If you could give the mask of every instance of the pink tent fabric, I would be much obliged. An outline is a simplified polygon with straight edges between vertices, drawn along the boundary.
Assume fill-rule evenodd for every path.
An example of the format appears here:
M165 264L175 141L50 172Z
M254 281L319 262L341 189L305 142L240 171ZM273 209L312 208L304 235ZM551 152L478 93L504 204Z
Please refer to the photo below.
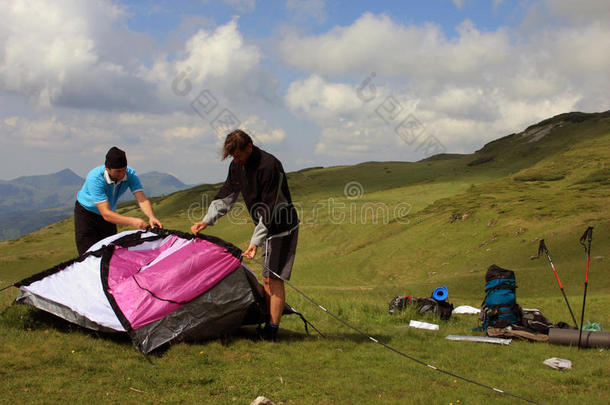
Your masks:
M173 236L156 249L135 251L116 246L110 261L108 280L110 291L120 309L130 323L133 329L137 329L147 324L158 320L179 308L185 303L197 297L214 286L241 265L240 261L220 246L201 239L184 240Z

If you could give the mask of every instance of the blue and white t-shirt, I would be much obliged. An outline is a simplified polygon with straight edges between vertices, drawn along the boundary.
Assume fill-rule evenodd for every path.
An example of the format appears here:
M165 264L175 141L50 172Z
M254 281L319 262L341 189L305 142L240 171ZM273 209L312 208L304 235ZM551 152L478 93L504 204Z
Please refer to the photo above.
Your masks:
M101 215L96 203L108 201L111 209L115 212L118 199L128 188L134 193L142 190L142 186L136 172L129 166L127 166L125 177L116 183L111 180L106 170L105 166L102 165L93 169L89 172L83 185L77 196L77 201L86 209L91 212Z

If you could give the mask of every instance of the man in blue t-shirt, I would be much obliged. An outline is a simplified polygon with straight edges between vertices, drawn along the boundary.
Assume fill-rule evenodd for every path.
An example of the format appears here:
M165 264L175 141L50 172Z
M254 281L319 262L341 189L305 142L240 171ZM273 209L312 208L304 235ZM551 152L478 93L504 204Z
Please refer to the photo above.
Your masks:
M140 229L144 229L148 226L155 227L162 227L161 222L155 217L152 205L144 193L139 179L135 171L128 166L125 152L116 147L112 147L106 155L105 165L97 167L89 172L83 185L77 196L74 214L76 244L80 256L97 242L107 237L117 233L117 224L130 226ZM125 216L115 212L118 199L129 188L137 200L141 210L149 219L148 223L139 218Z

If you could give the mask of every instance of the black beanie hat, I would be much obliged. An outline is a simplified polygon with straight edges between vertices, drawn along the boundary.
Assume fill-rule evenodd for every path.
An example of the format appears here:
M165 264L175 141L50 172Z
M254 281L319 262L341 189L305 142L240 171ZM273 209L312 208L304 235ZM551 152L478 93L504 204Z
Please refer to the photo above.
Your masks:
M118 169L123 168L127 166L127 160L125 152L120 149L116 147L112 147L106 154L105 167L112 169Z

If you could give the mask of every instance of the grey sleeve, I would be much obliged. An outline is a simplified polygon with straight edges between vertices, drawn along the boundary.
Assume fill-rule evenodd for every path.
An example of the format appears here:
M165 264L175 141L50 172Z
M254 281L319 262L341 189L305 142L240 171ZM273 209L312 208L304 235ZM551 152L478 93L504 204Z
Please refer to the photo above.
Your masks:
M265 226L261 217L259 215L259 221L254 230L250 243L251 244L258 246L262 246L262 245L268 234L268 230L266 226Z
M239 193L234 192L223 198L214 200L213 200L210 205L205 216L204 215L203 221L210 225L214 225L214 223L228 212L232 208L238 197Z

